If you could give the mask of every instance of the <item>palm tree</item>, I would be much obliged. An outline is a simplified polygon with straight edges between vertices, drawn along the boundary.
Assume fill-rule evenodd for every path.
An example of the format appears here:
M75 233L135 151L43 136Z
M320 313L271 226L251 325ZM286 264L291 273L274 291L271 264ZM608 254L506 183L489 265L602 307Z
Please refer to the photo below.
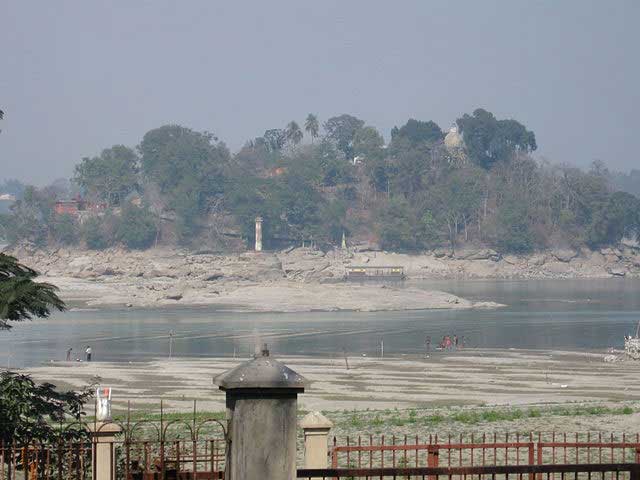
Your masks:
M303 134L299 126L296 121L291 121L287 126L285 130L285 134L288 142L294 145L296 145L300 143L303 137Z
M66 308L64 303L57 295L57 286L45 283L38 283L33 280L39 273L19 263L16 258L0 253L0 330L12 328L7 321L18 321L30 319L34 317L44 318L49 316L51 308L62 311Z
M305 124L305 131L310 134L312 141L319 135L319 122L317 116L311 113L309 113L306 119Z

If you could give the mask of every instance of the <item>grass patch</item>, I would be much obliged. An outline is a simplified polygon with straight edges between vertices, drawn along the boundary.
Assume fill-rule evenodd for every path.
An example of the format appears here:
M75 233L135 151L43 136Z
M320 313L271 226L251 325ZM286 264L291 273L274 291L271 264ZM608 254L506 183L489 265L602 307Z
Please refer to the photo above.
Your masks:
M398 427L413 426L432 427L446 423L460 423L466 425L474 425L499 422L512 422L520 420L559 416L584 417L607 415L630 415L638 411L631 406L612 407L601 405L568 405L564 406L519 408L471 409L438 410L428 415L430 408L401 410L395 409L388 409L375 412L365 415L359 415L354 410L342 418L334 419L337 425L341 423L347 428L381 430L385 427ZM420 415L421 411L427 415Z

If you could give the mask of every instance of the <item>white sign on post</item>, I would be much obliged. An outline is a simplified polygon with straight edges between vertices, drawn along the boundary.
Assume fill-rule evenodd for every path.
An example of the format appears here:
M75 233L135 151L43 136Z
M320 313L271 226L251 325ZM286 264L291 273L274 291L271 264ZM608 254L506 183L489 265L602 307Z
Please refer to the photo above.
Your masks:
M99 421L111 421L111 387L98 387L96 390L96 397L97 401L96 408L96 419Z

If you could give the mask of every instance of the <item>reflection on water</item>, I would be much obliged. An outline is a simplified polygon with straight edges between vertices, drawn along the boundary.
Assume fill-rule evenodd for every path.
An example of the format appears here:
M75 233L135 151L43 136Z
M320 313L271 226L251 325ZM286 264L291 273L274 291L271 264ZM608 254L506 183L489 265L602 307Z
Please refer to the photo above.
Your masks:
M80 355L87 345L92 345L95 360L132 361L168 354L168 332L174 331L173 354L178 356L246 356L252 353L255 334L259 333L275 354L327 355L342 354L343 348L351 355L377 355L380 340L384 339L385 354L414 354L424 351L425 338L430 335L434 346L444 334L465 336L467 346L509 348L605 349L612 346L621 347L624 335L633 332L640 317L640 280L607 279L602 280L492 281L428 282L417 284L422 287L442 289L474 300L493 300L509 306L498 310L375 312L322 312L287 314L275 313L231 313L209 308L168 308L160 310L130 310L74 311L56 315L51 319L17 324L11 332L0 332L0 365L26 366L52 360L63 360L68 346Z

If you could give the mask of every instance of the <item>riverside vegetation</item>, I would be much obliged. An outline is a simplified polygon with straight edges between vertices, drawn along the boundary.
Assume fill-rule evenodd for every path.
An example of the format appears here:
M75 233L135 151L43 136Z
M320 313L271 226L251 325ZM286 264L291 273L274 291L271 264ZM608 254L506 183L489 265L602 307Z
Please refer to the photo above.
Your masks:
M640 225L640 200L630 192L637 192L637 176L611 173L599 162L588 171L534 160L530 154L537 149L535 134L516 120L500 120L486 110L478 109L457 119L456 130L446 134L435 122L410 119L402 126L393 128L387 145L379 131L347 113L330 118L321 126L317 117L310 113L302 127L294 120L284 128L269 129L233 154L215 135L169 124L147 132L135 149L117 144L94 157L82 158L71 181L58 181L46 188L25 187L16 182L5 183L4 190L19 197L9 212L0 215L0 234L11 243L29 242L37 246L83 245L96 251L122 244L134 250L160 244L204 248L220 251L242 250L253 243L254 220L257 215L264 217L264 243L270 249L309 241L319 245L338 245L345 234L350 244L371 244L387 250L413 252L442 247L454 252L464 245L484 246L505 254L525 254L554 247L598 249L618 245L623 238L635 239ZM84 216L54 214L55 201L78 194L107 208L99 214ZM626 191L615 191L614 184L623 186Z

